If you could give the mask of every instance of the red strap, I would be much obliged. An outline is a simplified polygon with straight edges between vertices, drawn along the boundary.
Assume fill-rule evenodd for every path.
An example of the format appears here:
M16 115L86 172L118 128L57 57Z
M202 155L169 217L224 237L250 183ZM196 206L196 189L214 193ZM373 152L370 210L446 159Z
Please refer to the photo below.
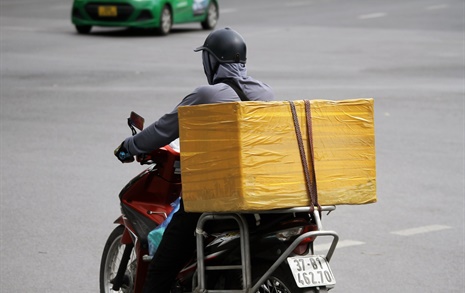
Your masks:
M313 212L315 204L319 208L317 192L316 178L314 164L313 142L311 118L310 103L308 100L305 100L306 125L307 127L307 137L309 145L311 169L309 168L304 146L303 141L302 135L294 102L293 101L289 101L293 118L294 124L300 155L305 177L307 193L309 195L311 212Z
M318 198L317 185L315 168L314 151L312 122L311 109L311 105L309 100L304 100L305 105L306 119L307 133L307 137L309 148L310 156L311 170L310 168L311 176L311 194L314 205L318 207L321 212L321 207L318 202Z

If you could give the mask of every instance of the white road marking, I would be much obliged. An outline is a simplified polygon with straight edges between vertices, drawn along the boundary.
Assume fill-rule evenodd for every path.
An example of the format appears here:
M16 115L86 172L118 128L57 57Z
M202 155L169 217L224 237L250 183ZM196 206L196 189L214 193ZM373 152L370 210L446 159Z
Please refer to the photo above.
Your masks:
M377 13L366 14L358 16L359 19L370 19L384 17L388 14L381 12Z
M37 32L41 30L33 27L29 27L11 26L2 26L2 30L16 31L33 32Z
M233 13L237 12L237 9L231 8L227 9L220 9L220 14L224 14Z
M302 6L313 5L314 3L307 1L303 2L297 2L285 3L285 6L290 7L295 7Z
M352 240L342 240L337 243L336 250L340 248L355 246L366 244L364 242ZM326 243L322 244L318 244L314 245L314 251L320 251L318 252L324 251L328 251L330 247L331 243Z
M440 4L438 5L433 5L426 7L426 10L431 10L444 9L449 7L449 5L445 4Z
M2 2L2 6L5 5L26 5L35 4L38 2L34 1L24 1L20 2L16 1L4 1Z
M394 234L404 236L409 236L419 234L429 233L432 232L439 231L447 229L451 229L451 227L450 226L440 225L428 225L430 226L425 226L414 228L396 231L391 232L391 234Z

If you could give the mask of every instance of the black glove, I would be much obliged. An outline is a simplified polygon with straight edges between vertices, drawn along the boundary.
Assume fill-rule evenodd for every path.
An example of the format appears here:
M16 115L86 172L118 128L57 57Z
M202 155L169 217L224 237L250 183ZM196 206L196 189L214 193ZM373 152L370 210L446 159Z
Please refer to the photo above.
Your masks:
M133 155L131 155L127 149L123 146L124 142L122 143L115 149L114 153L117 158L123 163L129 163L134 161L134 159Z

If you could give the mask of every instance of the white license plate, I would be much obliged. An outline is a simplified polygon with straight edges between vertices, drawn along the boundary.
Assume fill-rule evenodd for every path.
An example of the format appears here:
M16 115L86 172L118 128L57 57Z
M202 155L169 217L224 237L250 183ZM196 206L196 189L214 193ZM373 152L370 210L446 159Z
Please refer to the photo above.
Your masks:
M309 287L324 286L328 286L336 284L334 276L331 270L328 262L325 257L314 255L309 256L303 256L291 257L287 258L288 262L297 285L300 288Z

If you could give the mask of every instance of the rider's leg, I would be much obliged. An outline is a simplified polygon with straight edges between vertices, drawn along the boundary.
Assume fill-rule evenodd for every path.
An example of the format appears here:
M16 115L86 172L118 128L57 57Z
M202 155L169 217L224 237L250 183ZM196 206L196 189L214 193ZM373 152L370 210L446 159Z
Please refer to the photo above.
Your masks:
M184 210L182 199L179 211L174 214L172 219L165 231L159 246L149 266L143 293L169 293L173 283L178 273L189 260L192 256L196 247L195 228L200 215L199 213L186 213Z

